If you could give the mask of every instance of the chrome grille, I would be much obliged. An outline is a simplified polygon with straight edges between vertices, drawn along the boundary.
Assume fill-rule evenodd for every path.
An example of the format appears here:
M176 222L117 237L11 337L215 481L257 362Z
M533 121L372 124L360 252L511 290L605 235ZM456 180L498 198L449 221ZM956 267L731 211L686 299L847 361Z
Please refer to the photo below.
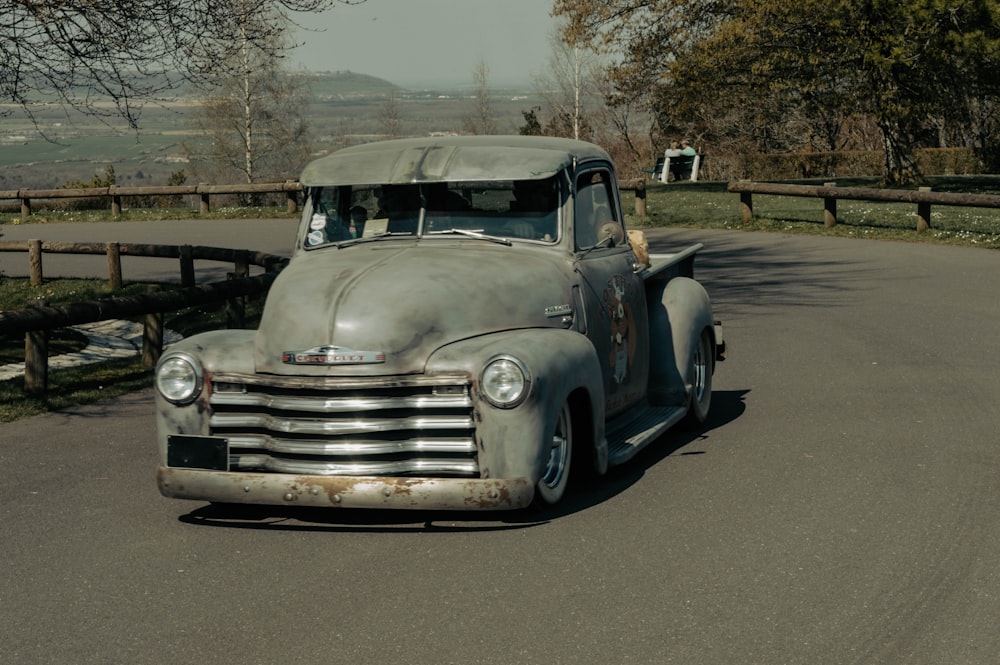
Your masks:
M229 470L339 476L396 476L479 477L472 401L468 376L409 377L385 377L343 380L307 377L280 377L215 374L212 379L210 434L229 440Z

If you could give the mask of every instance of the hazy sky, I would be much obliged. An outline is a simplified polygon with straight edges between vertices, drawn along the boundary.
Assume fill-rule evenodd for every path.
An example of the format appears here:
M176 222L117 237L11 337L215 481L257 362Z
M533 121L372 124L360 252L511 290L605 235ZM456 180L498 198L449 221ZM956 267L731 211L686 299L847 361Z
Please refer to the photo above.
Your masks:
M368 0L361 5L340 6L323 13L296 17L299 25L323 31L300 29L295 32L296 41L303 44L292 53L291 64L315 71L350 71L379 77L401 86L441 83L472 83L474 67L483 60L489 69L489 84L493 86L531 82L533 76L544 68L551 52L551 39L557 22L549 16L552 0Z

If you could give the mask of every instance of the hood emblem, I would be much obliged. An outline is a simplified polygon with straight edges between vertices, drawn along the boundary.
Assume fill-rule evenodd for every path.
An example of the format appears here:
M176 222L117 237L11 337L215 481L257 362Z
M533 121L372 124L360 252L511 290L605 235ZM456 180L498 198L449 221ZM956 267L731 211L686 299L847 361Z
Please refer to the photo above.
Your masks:
M324 345L301 351L286 351L282 353L282 363L296 365L343 365L384 363L386 359L384 352L365 351L350 349L345 347Z
M551 318L572 315L572 306L569 304L563 304L546 307L545 312L546 317Z

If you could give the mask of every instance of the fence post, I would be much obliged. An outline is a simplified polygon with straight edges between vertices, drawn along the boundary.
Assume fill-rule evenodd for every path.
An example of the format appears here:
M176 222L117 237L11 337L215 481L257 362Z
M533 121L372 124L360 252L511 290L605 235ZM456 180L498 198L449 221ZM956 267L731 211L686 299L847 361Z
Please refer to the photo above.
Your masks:
M246 250L235 250L234 270L235 274L240 277L245 277L249 275L250 267L249 252Z
M297 211L298 199L297 192L290 189L286 192L287 198L287 211L289 214L293 214Z
M834 195L833 197L824 197L824 223L825 227L830 228L834 227L837 222L837 199ZM835 187L837 186L836 182L829 182L824 183L824 187Z
M637 182L635 192L635 213L637 217L643 218L647 216L647 200L644 180L640 179L635 182Z
M25 196L21 198L21 217L28 217L32 215L31 206L31 201L29 197Z
M29 241L29 264L30 284L33 286L41 285L43 281L43 270L42 257L41 240L33 239Z
M241 329L246 327L246 296L237 296L226 300L225 309L228 329ZM246 276L234 271L233 273L227 273L227 279L236 279Z
M916 229L918 233L922 233L926 231L930 228L931 210L931 204L926 202L918 202L917 215L917 225ZM917 191L924 192L930 192L932 187L919 187Z
M109 274L109 288L113 291L120 291L123 287L121 266L120 253L120 244L116 242L109 242L106 249L107 255Z
M193 257L193 250L191 245L183 245L179 247L179 253L181 276L181 283L183 287L190 287L195 286L195 275Z
M752 221L753 217L753 212L752 193L748 191L740 192L740 203L739 207L740 211L740 218L742 223L746 224Z
M144 367L151 368L155 366L162 355L163 343L163 313L151 313L143 316L143 327L141 361ZM156 285L150 285L146 293L153 293L159 290Z
M227 328L232 329L241 329L246 327L246 298L242 296L226 300L226 306ZM235 279L244 278L249 275L249 252L246 250L235 250L235 268L233 273L227 273L227 279Z
M24 388L26 393L33 395L44 394L47 390L48 362L48 351L49 331L45 329L27 331L25 335L25 357ZM33 306L47 306L47 301L37 301Z
M200 214L204 215L210 212L210 195L206 192L202 192L200 195ZM203 182L201 186L209 186Z
M117 194L111 193L112 205L112 215L117 218L121 215L122 209L121 196Z

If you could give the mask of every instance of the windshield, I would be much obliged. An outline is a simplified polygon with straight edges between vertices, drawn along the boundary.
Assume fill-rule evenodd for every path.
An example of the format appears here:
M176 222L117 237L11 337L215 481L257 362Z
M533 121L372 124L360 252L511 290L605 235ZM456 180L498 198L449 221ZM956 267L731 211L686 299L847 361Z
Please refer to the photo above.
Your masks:
M310 248L359 239L381 237L438 235L454 230L516 240L555 242L558 236L558 214L561 198L558 179L504 181L312 187L305 210L309 223L304 245Z

